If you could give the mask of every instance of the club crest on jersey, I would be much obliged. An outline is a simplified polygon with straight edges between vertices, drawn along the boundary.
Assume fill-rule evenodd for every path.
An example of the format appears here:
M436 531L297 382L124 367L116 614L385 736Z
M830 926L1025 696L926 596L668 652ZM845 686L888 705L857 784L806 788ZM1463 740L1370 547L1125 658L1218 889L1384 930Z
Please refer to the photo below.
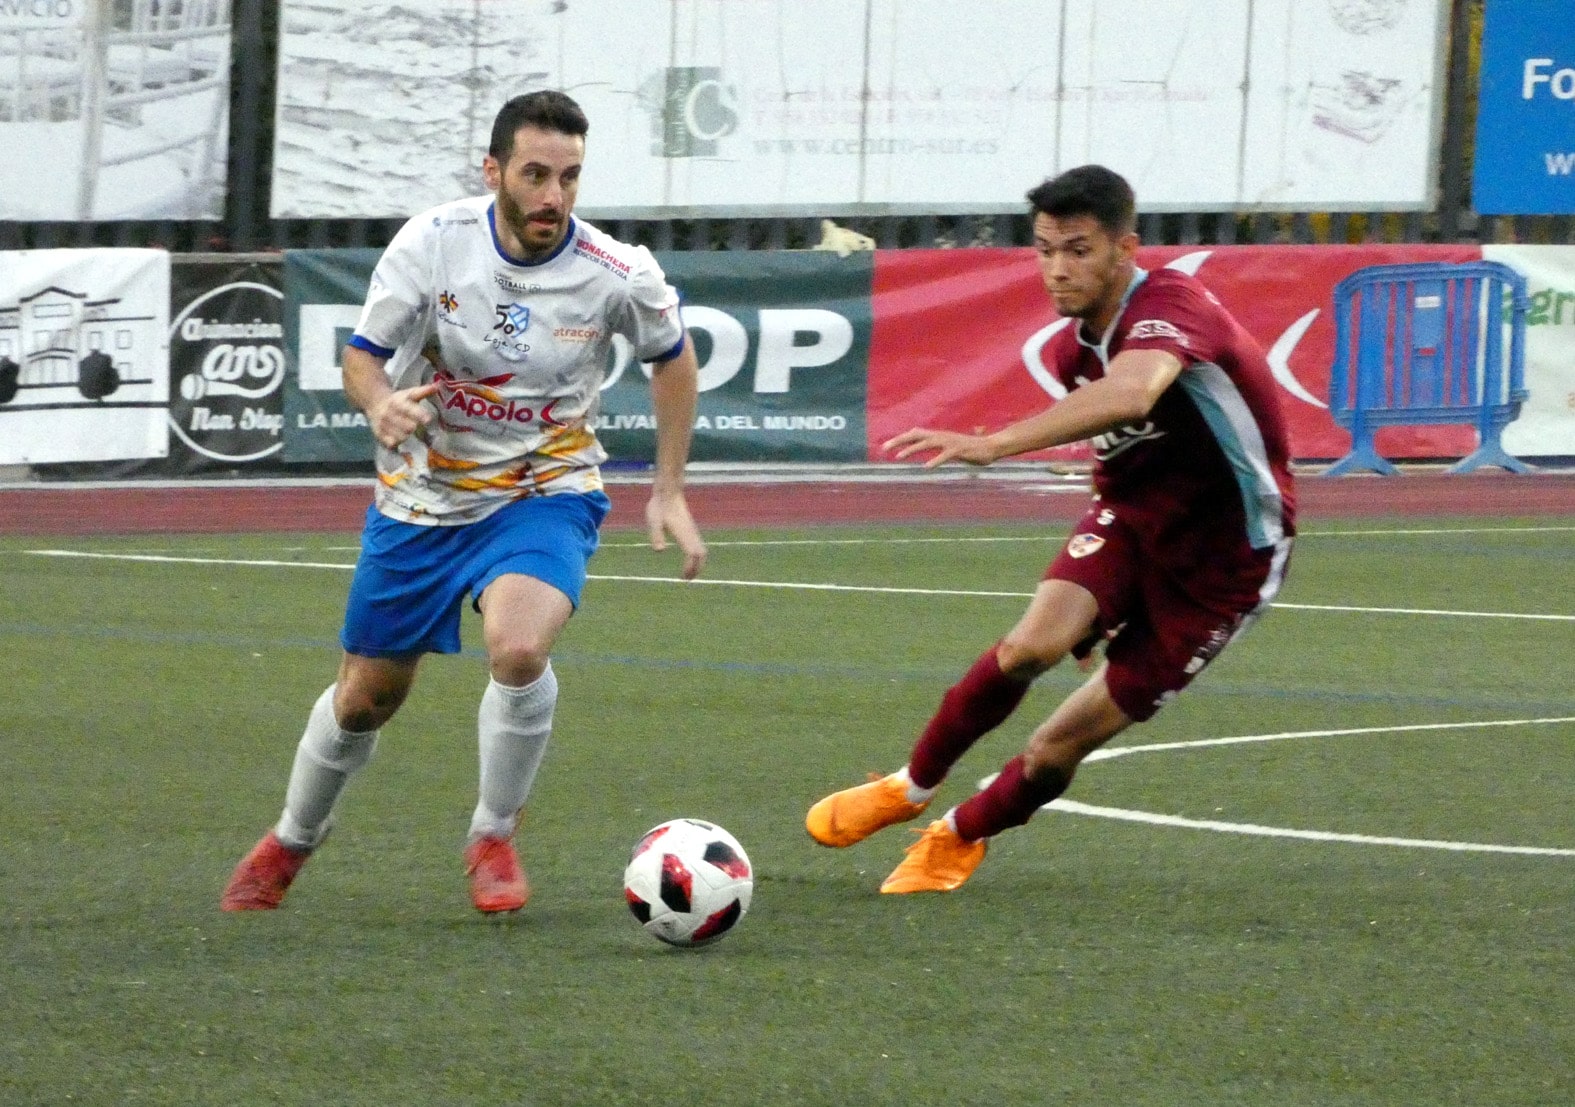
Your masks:
M1070 557L1078 559L1091 555L1096 552L1105 545L1106 541L1104 537L1089 533L1081 533L1073 536L1067 543L1067 551Z
M522 338L529 325L530 317L530 307L517 303L495 305L495 321L487 340L500 356L509 361L521 361L525 359L531 347Z

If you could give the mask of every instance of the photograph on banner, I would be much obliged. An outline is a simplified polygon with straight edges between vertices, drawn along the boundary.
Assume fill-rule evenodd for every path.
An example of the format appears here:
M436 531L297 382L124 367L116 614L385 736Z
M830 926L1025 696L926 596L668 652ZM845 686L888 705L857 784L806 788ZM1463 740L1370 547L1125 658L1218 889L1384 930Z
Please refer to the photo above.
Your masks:
M170 390L169 424L173 436L168 469L182 473L209 472L253 465L279 453L283 447L283 394L285 363L280 265L276 262L204 260L176 257L171 271L171 319L169 335Z
M866 460L865 391L869 356L871 253L842 257L820 252L694 252L657 254L657 260L683 297L681 315L694 343L699 366L699 403L690 458L708 461L836 462ZM654 456L655 430L648 379L651 367L631 362L626 345L618 344L604 388L595 430L614 458L650 460Z
M0 253L0 465L103 461L163 457L168 453L168 344L170 261L165 251L136 249L62 249Z
M1223 0L1070 0L1052 13L1031 0L974 5L964 20L943 0L694 0L632 5L614 0L438 0L416 7L352 0L285 0L282 8L272 212L275 218L408 216L455 195L482 191L477 170L497 107L511 96L543 88L569 89L593 120L581 209L590 219L685 214L860 214L1022 211L1023 178L1097 161L1126 174L1152 210L1219 210L1248 207L1398 209L1428 207L1435 179L1447 0L1285 0L1268 8Z
M121 2L115 0L22 0L0 5L0 142L7 154L0 162L0 221L93 221L150 219L221 219L226 182L231 23L230 0L201 3Z
M879 457L879 443L915 424L987 432L1042 410L1065 393L1039 356L1051 334L1070 323L1056 316L1046 296L1032 250L884 250L876 254L873 339L870 367L868 428L871 457ZM1334 287L1345 277L1369 266L1418 262L1450 263L1480 260L1483 251L1476 246L1372 245L1368 246L1298 246L1142 247L1136 259L1142 268L1173 267L1198 277L1263 347L1280 390L1294 458L1304 461L1335 460L1351 450L1351 435L1329 413L1331 370L1335 355ZM1378 433L1378 446L1391 458L1460 458L1475 448L1475 430L1459 425L1385 427ZM1046 460L1088 460L1087 446L1076 445L1033 455Z
M1569 0L1486 0L1473 160L1472 207L1484 214L1575 214L1575 60L1575 21Z

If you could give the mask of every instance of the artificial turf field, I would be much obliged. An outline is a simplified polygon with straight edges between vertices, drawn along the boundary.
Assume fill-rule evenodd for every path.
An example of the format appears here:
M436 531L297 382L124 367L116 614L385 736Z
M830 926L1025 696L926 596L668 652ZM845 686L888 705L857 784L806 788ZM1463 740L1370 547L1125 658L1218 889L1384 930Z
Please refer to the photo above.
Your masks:
M0 810L0 1104L1132 1104L1569 1104L1575 1092L1575 518L1309 522L1276 609L1167 710L1114 745L1172 747L1086 763L1063 804L997 840L974 880L952 895L883 898L875 890L911 836L898 827L843 852L819 848L802 831L804 809L822 794L897 767L946 686L1015 619L1065 527L980 526L714 531L706 585L652 581L675 567L627 533L607 534L586 599L555 654L562 691L554 737L520 837L535 896L520 915L489 921L468 907L459 855L475 791L473 714L485 677L476 622L466 622L467 655L428 659L415 693L345 797L337 830L276 913L222 915L216 898L233 865L277 815L292 751L309 705L331 678L348 571L350 535L0 539L0 639L6 659L0 735L9 786ZM672 951L642 933L624 907L618 882L631 843L652 824L680 814L714 819L742 839L758 870L754 906L735 934L702 951ZM1076 679L1072 670L1046 675L1015 718L969 753L931 810L941 812L993 772ZM191 560L43 557L39 549Z

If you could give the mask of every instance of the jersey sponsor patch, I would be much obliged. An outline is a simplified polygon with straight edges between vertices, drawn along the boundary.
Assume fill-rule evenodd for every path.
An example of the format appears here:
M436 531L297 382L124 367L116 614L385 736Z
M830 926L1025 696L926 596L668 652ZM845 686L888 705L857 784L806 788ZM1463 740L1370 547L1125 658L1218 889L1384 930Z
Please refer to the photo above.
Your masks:
M1188 346L1188 339L1178 327L1168 321L1159 319L1147 319L1136 322L1127 333L1127 340L1145 340L1166 339L1174 341L1183 346Z
M1073 559L1080 559L1096 552L1106 543L1106 539L1102 536L1090 533L1076 534L1068 541L1067 552Z

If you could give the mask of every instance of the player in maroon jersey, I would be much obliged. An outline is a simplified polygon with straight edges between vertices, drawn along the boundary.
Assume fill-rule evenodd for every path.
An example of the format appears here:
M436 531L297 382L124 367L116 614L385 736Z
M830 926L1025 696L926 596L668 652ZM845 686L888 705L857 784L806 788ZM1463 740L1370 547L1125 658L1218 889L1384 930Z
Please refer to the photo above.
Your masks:
M931 824L880 888L882 892L950 891L964 883L983 859L989 837L1025 821L1065 790L1084 757L1130 725L1148 719L1185 686L1270 603L1283 579L1295 525L1286 430L1270 368L1260 348L1197 280L1178 271L1138 269L1135 200L1128 182L1105 167L1083 166L1046 181L1028 193L1040 273L1059 314L1077 320L1047 343L1043 358L1070 391L1048 410L985 435L915 427L884 443L899 459L927 453L926 468L955 460L977 465L1086 438L1095 449L1094 501L1048 569L1022 619L948 691L901 771L825 797L809 810L806 828L822 844L841 848L922 813L950 769L971 745L1011 715L1035 678L1072 653L1093 674L1061 703L988 787ZM1096 665L1092 652L1102 643L1105 659Z

